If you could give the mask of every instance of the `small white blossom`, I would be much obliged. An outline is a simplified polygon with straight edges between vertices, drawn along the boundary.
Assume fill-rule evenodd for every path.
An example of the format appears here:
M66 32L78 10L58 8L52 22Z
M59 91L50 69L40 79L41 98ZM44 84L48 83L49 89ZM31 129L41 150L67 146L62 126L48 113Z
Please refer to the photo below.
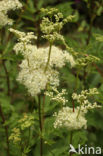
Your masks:
M92 103L88 101L88 97L91 96L98 94L100 93L98 92L97 88L93 88L91 89L87 90L83 90L82 89L81 94L74 93L72 94L72 98L77 101L80 105L80 111L84 112L85 114L89 109L100 108L101 107L99 104L98 106L96 102L93 103L92 101Z
M15 35L16 33L17 38L18 36L18 41L19 41L26 44L31 43L32 38L33 39L37 39L37 37L36 35L35 37L33 32L29 32L27 33L16 30L12 28L9 29L11 33L12 31Z
M69 101L65 99L64 95L68 94L67 93L65 89L62 89L62 92L59 92L57 89L57 88L52 87L52 91L47 91L46 90L45 95L50 97L52 101L56 101L63 104L63 105L67 104L65 103ZM55 96L55 94L56 94L56 95Z

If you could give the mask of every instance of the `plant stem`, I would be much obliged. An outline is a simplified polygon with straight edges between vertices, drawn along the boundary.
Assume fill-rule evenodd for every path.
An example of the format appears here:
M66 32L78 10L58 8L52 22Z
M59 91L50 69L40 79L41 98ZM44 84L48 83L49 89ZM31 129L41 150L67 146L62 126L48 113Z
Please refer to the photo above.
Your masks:
M42 127L42 120L41 107L41 97L42 96L38 95L38 99L39 109L39 122L41 134L40 143L40 156L43 156L43 144L42 131L43 130Z
M31 130L29 126L29 130L28 134L29 133L28 141L28 145L29 147L31 136Z
M51 53L52 43L50 43L49 52L48 58L44 72L46 72L50 61L50 57Z
M4 127L5 129L6 140L7 148L7 156L10 156L9 141L8 136L8 126L5 125ZM5 124L5 117L3 113L1 105L0 106L0 115L2 119L3 124Z
M7 90L7 95L10 96L10 81L8 72L6 67L5 62L6 61L2 60L2 65L3 65L6 77L7 84L8 92Z
M73 110L74 113L75 111L75 107L74 100L72 100Z
M44 110L45 104L46 95L44 93L43 98L42 111L42 129L44 126L44 119L45 121L44 114L45 116L44 112L45 114ZM47 85L48 85L47 83L45 90L46 92L47 89Z
M44 111L45 99L46 98L44 94L43 98L42 111L42 129L44 126Z
M93 2L94 1L90 0L88 2L90 6L89 12L90 18L90 23L88 33L87 42L87 46L89 44L92 33L92 29L94 20L96 16L94 13Z
M77 115L77 119L78 119L81 109L81 104Z
M81 111L81 108L83 101L81 101L79 110L77 116L77 120L79 116Z
M79 73L79 69L76 74L76 86L75 84L74 92L77 91L78 85ZM75 112L75 104L73 98L72 100L73 112Z

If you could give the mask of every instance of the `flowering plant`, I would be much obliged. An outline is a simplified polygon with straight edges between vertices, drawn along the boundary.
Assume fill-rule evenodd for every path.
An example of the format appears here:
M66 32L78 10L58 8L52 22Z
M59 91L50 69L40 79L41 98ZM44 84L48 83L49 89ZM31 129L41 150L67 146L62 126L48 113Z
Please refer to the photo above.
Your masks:
M2 0L0 3L0 7L1 47L0 63L1 63L3 72L6 76L6 88L0 95L0 116L2 120L3 126L1 130L6 138L6 146L7 156L14 155L15 150L15 156L25 156L29 155L44 156L49 156L53 155L60 156L67 156L69 148L69 144L74 144L75 148L81 141L81 145L84 145L87 140L87 134L88 130L91 125L89 116L94 112L98 111L99 113L102 109L102 100L101 91L98 86L102 84L89 85L89 81L91 80L91 71L95 72L96 69L102 77L102 73L97 64L101 63L101 59L97 54L96 56L92 53L88 53L90 38L88 35L85 51L81 52L82 49L71 46L70 41L66 39L66 35L63 35L63 29L70 24L76 21L78 12L73 11L70 15L66 16L60 11L59 7L53 8L43 8L38 6L31 0L24 3L17 0L12 1L10 0ZM21 10L18 20L13 24L13 20L9 16L9 11L19 10ZM95 42L99 41L103 42L102 35L95 34L96 38ZM33 26L25 26L29 20L33 22ZM34 20L34 15L38 13L38 18ZM7 33L3 38L3 29ZM72 11L72 4L69 5ZM3 81L3 86L5 86L5 81ZM94 116L90 118L94 121ZM69 152L70 156L74 153ZM28 10L30 15L27 15ZM75 43L79 41L75 41ZM35 22L35 29L34 27Z

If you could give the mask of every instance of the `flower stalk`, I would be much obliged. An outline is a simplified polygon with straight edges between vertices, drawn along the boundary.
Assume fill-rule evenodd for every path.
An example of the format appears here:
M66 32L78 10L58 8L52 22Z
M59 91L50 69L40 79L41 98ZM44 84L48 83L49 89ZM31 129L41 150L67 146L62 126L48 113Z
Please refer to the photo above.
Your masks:
M43 144L42 131L43 130L42 119L41 106L41 97L42 96L38 95L38 102L39 106L38 104L39 109L38 107L39 111L39 123L41 135L40 138L40 156L43 156Z
M49 51L48 58L44 72L45 73L46 72L50 61L51 51L52 47L52 43L50 43Z
M4 126L6 139L7 149L7 156L10 156L9 141L8 136L8 126L6 125ZM5 124L5 117L3 113L1 105L0 106L0 115L2 119L3 124Z

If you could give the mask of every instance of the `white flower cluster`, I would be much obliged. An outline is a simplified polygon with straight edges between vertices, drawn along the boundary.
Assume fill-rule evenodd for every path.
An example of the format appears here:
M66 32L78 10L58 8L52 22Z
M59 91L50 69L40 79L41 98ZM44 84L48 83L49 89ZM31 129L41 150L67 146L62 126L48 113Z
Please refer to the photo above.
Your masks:
M0 2L0 26L4 26L8 24L11 25L13 22L13 20L8 18L8 14L7 16L8 11L13 10L14 10L18 9L22 7L22 4L18 1L20 0L3 0L1 1Z
M41 90L44 90L46 86L47 82L48 83L54 86L58 86L59 84L59 80L58 76L59 74L57 70L56 71L56 66L57 68L61 68L66 64L64 63L69 62L73 68L74 64L75 66L75 62L72 56L66 51L64 51L54 46L52 46L51 51L50 60L46 72L45 69L47 65L49 53L49 47L38 48L34 45L31 44L31 39L35 39L36 38L32 33L28 33L26 34L13 29L10 29L10 31L15 33L19 38L19 42L14 46L14 49L18 55L19 51L25 57L20 65L21 70L17 79L19 81L23 84L25 85L28 90L29 93L33 96L41 92ZM55 70L54 68L55 66Z
M11 33L12 32L15 33L18 38L18 41L21 41L19 42L23 44L27 44L31 43L32 38L33 39L37 39L37 36L34 36L34 33L32 32L27 33L21 32L17 30L11 28L9 29ZM16 45L17 45L17 44L16 43ZM18 45L18 47L19 47L19 46Z
M87 99L88 97L89 95L89 97L100 93L98 91L96 88L93 88L88 90L84 90L80 93L82 94L77 95L79 94L74 93L72 94L72 98L77 101L80 105L80 111L84 112L85 114L87 111L87 110L96 108L100 108L102 106L98 105L97 104L96 102L92 103Z
M26 33L22 32L19 31L11 28L9 29L11 33L12 31L18 38L18 42L14 47L14 52L15 50L16 54L21 53L24 57L28 57L28 54L29 56L32 52L34 48L34 52L36 47L37 46L32 45L31 42L32 40L36 40L37 39L37 35L36 37L33 32Z
M75 109L75 112L73 112L73 109L69 107L63 107L59 112L54 114L54 115L56 118L55 122L54 123L54 128L59 128L63 127L68 129L69 130L75 130L84 128L85 130L87 127L87 120L85 118L83 113L81 112L79 116L79 118L77 118L78 112L78 108Z
M77 101L80 105L81 106L76 107L74 112L73 109L69 107L63 107L59 112L54 114L54 115L56 118L55 122L54 123L54 128L66 127L66 128L70 130L74 130L84 128L88 127L87 126L87 120L85 119L85 115L89 109L99 108L102 107L95 102L92 105L91 101L90 103L87 98L96 94L99 94L96 88L92 88L94 89L84 90L80 93L82 94L77 95L76 93L73 93L72 98Z
M52 69L48 70L45 74L42 68L40 69L36 69L34 68L35 64L35 59L33 64L31 64L31 62L29 67L28 63L26 59L24 60L23 60L20 66L21 67L21 71L19 73L17 80L21 83L25 85L28 90L28 92L32 95L30 96L34 96L40 93L42 89L43 90L44 90L46 86L47 82L48 83L55 85L55 86L59 84L58 76L58 72Z
M63 26L63 24L64 23L60 22L59 21L61 17L61 16L57 14L55 17L56 19L56 23L55 23L51 21L50 21L48 17L44 17L41 24L41 29L43 33L48 34L52 33L56 31L57 33L57 30L61 30Z
M68 102L68 100L65 99L64 95L66 95L67 93L65 89L62 89L62 92L59 92L57 89L57 88L52 88L52 91L47 91L45 93L45 95L50 97L52 101L56 101L63 104L64 105L66 104L66 102ZM56 93L54 94L54 93ZM57 94L55 95L55 94Z
M65 41L64 38L60 33L60 32L64 25L65 24L69 22L71 22L74 17L74 16L71 15L65 18L63 18L63 14L61 12L60 13L58 9L52 8L48 9L42 8L41 10L42 14L43 14L47 17L43 17L43 19L40 25L41 29L41 31L42 31L44 35L42 37L46 39L50 42L52 43L57 40L61 40L64 44ZM66 44L65 42L64 46Z

